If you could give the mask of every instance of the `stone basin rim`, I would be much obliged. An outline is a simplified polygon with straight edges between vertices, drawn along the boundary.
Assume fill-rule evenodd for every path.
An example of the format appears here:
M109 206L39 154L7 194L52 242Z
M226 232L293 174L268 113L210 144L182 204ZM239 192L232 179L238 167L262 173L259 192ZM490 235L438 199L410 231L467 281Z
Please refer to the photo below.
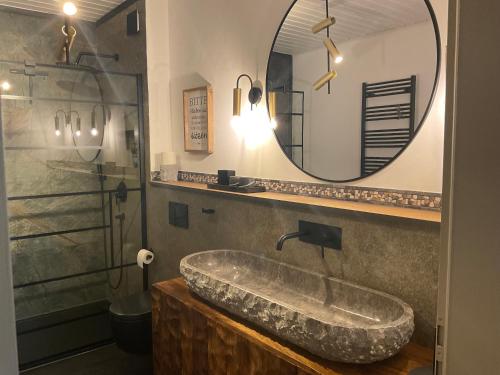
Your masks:
M262 254L255 254L240 250L219 249L196 252L182 258L180 265L180 269L186 268L212 279L229 285L232 287L244 292L250 292L256 296L275 304L281 305L292 311L324 324L336 327L350 329L360 329L365 331L385 329L389 329L403 324L413 318L413 309L405 302L399 298L387 293L366 287L361 285L309 270L286 263L277 261ZM254 290L242 288L242 285L218 276L216 278L205 270L187 263L190 259L200 255L218 254L226 252L238 253L247 255L256 258L261 258L267 261L278 265L282 264L289 268L313 275L322 279L327 279L383 297L388 299L400 306L403 310L399 318L385 323L354 327L326 321L311 315L294 306L289 304L285 301L273 301Z

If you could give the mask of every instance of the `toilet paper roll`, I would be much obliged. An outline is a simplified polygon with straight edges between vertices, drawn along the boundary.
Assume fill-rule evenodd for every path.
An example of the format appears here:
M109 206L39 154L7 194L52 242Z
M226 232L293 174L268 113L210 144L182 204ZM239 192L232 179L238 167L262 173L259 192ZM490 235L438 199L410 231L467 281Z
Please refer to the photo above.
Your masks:
M142 270L144 265L144 264L148 265L152 263L154 259L154 253L146 249L142 249L138 252L137 257L137 264Z

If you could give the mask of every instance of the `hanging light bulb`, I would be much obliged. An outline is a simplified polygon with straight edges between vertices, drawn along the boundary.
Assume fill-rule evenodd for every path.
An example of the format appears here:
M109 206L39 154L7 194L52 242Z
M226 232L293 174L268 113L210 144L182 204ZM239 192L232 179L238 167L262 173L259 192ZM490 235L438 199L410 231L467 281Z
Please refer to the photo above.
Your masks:
M96 136L97 136L99 132L98 131L96 127L96 115L95 106L92 112L91 123L91 135L95 137Z
M334 61L337 65L343 61L343 57L342 55L334 43L330 38L326 38L323 42L330 54L334 59Z
M60 137L61 135L60 125L59 120L59 118L56 114L55 121L55 133L56 137Z
M63 12L68 16L74 16L78 11L77 7L76 6L73 2L69 2L69 1L63 4Z
M3 81L0 86L3 91L9 91L11 89L11 85L9 81Z
M78 137L82 136L81 135L81 120L79 116L77 119L76 130L75 135Z

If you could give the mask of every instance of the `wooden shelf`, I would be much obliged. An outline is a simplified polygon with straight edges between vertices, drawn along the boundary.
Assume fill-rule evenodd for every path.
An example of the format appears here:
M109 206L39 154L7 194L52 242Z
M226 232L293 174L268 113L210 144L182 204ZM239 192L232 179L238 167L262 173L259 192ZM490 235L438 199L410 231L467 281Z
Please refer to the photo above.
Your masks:
M404 347L400 353L390 359L372 364L363 365L347 364L324 360L254 327L250 324L205 302L190 292L182 278L154 284L152 291L153 310L153 356L155 375L184 374L227 374L269 375L286 374L309 375L407 375L409 371L419 367L432 366L433 350L411 343Z
M201 191L210 193L236 196L254 200L267 201L273 201L335 209L356 212L400 218L437 223L441 223L441 213L437 211L399 207L386 205L338 200L334 199L312 197L272 192L268 192L247 194L209 189L206 184L179 181L165 182L152 181L151 184L155 186L177 189L185 189L193 191Z

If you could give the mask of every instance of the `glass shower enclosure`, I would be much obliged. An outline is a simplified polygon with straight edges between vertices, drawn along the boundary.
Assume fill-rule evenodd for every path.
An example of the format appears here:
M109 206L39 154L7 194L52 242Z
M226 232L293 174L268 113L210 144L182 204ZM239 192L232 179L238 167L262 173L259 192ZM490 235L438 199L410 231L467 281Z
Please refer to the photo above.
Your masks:
M10 235L14 282L19 356L22 370L112 342L108 313L108 306L114 298L140 291L147 285L147 277L136 263L137 250L147 247L146 229L142 75L105 72L90 67L38 64L31 62L0 61L0 78L11 83L1 93L1 122L4 135Z

